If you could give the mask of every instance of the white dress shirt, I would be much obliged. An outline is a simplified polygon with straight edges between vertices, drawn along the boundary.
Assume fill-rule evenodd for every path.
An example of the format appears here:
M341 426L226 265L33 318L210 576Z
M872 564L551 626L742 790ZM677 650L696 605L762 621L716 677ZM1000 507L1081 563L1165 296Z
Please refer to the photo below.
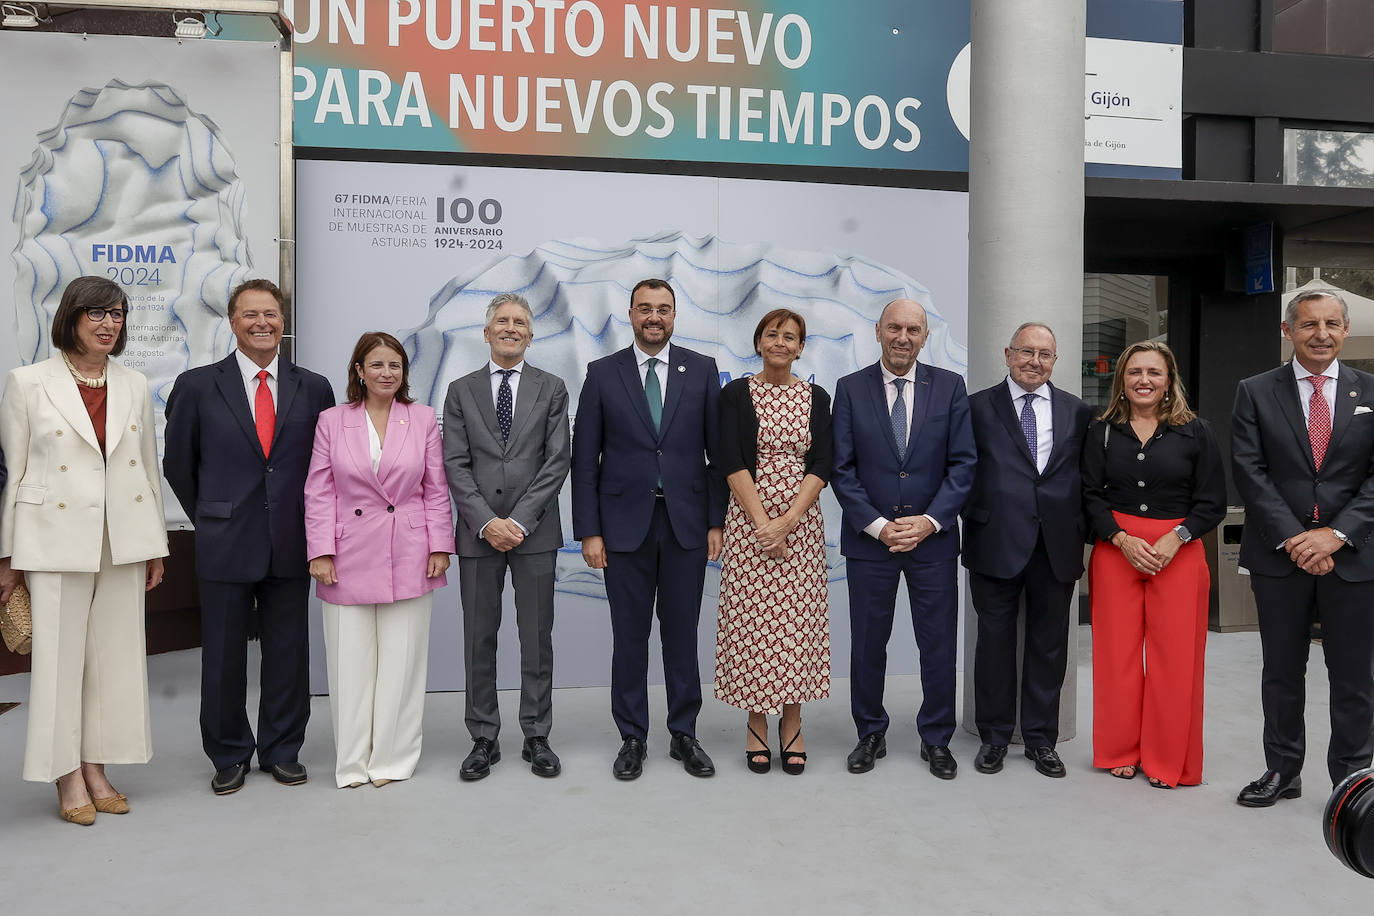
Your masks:
M382 454L383 445L374 423L366 411L364 417L369 439L369 455L372 469L374 474L378 471Z
M1301 406L1305 424L1310 423L1310 401L1314 388L1311 379L1313 375L1295 358L1291 362L1298 385ZM1332 421L1333 434L1335 425L1335 405L1339 375L1339 360L1334 360L1321 375L1332 380L1322 385L1322 394L1328 406L1328 414Z
M513 418L518 395L519 381L523 372L524 363L522 359L516 366L512 367L512 371L509 377L512 399L511 409ZM502 377L500 372L504 371L504 367L498 366L494 361L489 360L488 368L490 375L492 397L494 406L496 404ZM477 535L479 539L485 539L485 528L497 519L495 515L479 528ZM520 522L512 520L523 534L528 535L528 530Z
M511 390L512 402L511 407L513 418L520 380L523 372L524 362L522 360L512 368L509 378L509 386ZM497 404L500 385L502 377L500 373L506 370L493 361L489 360L489 367L493 405Z
M666 401L666 394L669 375L668 370L671 344L666 342L661 351L653 357L659 360L655 368L660 384L660 391ZM645 383L647 375L647 362L651 357L640 349L637 344L632 345L636 359L641 385Z
M1312 375L1295 357L1291 362L1297 383L1300 403L1305 425L1310 424L1310 400L1315 387L1311 381ZM1331 420L1333 436L1335 428L1335 404L1339 373L1339 360L1334 360L1321 375L1332 380L1322 385L1322 395L1328 406L1328 414ZM1278 545L1276 549L1286 549L1287 538Z
M1053 445L1052 424L1052 408L1050 396L1051 389L1048 383L1043 383L1033 391L1027 392L1008 375L1006 382L1013 402L1013 412L1018 422L1023 408L1024 398L1029 394L1032 398L1032 410L1036 420L1037 444L1034 456L1037 470L1043 472L1048 462Z
M257 375L263 368L268 372L267 385L273 401L274 411L278 402L278 367L279 357L275 355L267 367L260 367L240 350L236 349L235 354L240 371L242 375L250 413L256 423L256 399L259 382Z
M915 381L918 363L914 363L909 371L903 376L897 376L888 370L885 364L880 361L879 366L882 377L886 406L886 415L890 418L897 396L897 386L893 383L896 378L904 378L908 383L902 387L902 395L905 411L908 442L902 444L904 449L909 446L912 424ZM883 529L891 520L883 516L879 517L864 528L864 532L878 540ZM934 517L923 513L923 517L929 520L937 533L942 530L941 524Z

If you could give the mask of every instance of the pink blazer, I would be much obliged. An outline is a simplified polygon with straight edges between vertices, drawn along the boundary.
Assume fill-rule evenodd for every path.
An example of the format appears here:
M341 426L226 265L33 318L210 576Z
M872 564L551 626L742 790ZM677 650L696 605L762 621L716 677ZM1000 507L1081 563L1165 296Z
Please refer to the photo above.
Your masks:
M333 586L317 584L317 593L322 601L343 605L381 604L416 597L446 584L446 576L426 579L427 559L432 552L454 553L454 530L442 457L442 442L432 407L393 402L378 471L371 470L366 412L361 404L344 404L320 413L305 490L305 520L308 558L333 556L338 580Z

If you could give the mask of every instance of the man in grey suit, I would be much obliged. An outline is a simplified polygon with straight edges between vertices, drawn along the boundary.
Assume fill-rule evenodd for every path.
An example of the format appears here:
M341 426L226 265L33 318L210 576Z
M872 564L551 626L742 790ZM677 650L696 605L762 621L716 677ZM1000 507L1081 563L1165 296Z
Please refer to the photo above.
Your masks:
M496 688L496 650L507 569L513 580L521 661L520 723L525 737L522 756L537 776L556 777L562 765L547 741L551 726L553 600L556 553L563 543L558 496L571 464L567 390L562 379L523 362L533 336L533 315L525 298L510 292L495 296L487 308L484 333L491 355L487 365L449 384L444 413L444 459L450 489L459 513L457 540L466 678L465 721L475 744L458 773L463 780L481 780L501 757L497 738L500 726Z

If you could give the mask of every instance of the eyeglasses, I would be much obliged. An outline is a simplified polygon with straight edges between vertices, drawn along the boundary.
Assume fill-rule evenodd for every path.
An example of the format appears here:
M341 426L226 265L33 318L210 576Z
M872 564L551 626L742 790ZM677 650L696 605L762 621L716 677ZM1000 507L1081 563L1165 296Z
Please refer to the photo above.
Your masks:
M94 308L85 308L85 312L87 319L93 323L99 323L108 316L115 324L120 324L125 321L128 309L121 306L122 307Z
M1011 348L1013 353L1017 355L1023 361L1028 362L1034 359L1037 359L1043 362L1052 362L1057 360L1057 354L1051 351L1041 350L1037 350L1029 348Z
M645 318L656 315L661 318L665 318L673 314L674 310L673 306L662 305L657 307L642 304L631 308L638 315Z

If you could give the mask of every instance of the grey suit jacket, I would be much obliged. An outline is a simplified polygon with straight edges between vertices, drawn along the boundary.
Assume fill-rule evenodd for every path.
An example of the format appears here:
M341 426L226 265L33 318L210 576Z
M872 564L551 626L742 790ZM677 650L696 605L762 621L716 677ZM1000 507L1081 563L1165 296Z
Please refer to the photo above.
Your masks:
M526 363L521 373L508 443L502 444L487 365L450 383L444 409L444 463L451 493L458 510L457 551L460 557L487 556L496 552L478 533L491 519L510 517L526 529L527 537L515 552L528 553L558 549L563 543L558 496L570 468L571 457L567 391L563 380Z

